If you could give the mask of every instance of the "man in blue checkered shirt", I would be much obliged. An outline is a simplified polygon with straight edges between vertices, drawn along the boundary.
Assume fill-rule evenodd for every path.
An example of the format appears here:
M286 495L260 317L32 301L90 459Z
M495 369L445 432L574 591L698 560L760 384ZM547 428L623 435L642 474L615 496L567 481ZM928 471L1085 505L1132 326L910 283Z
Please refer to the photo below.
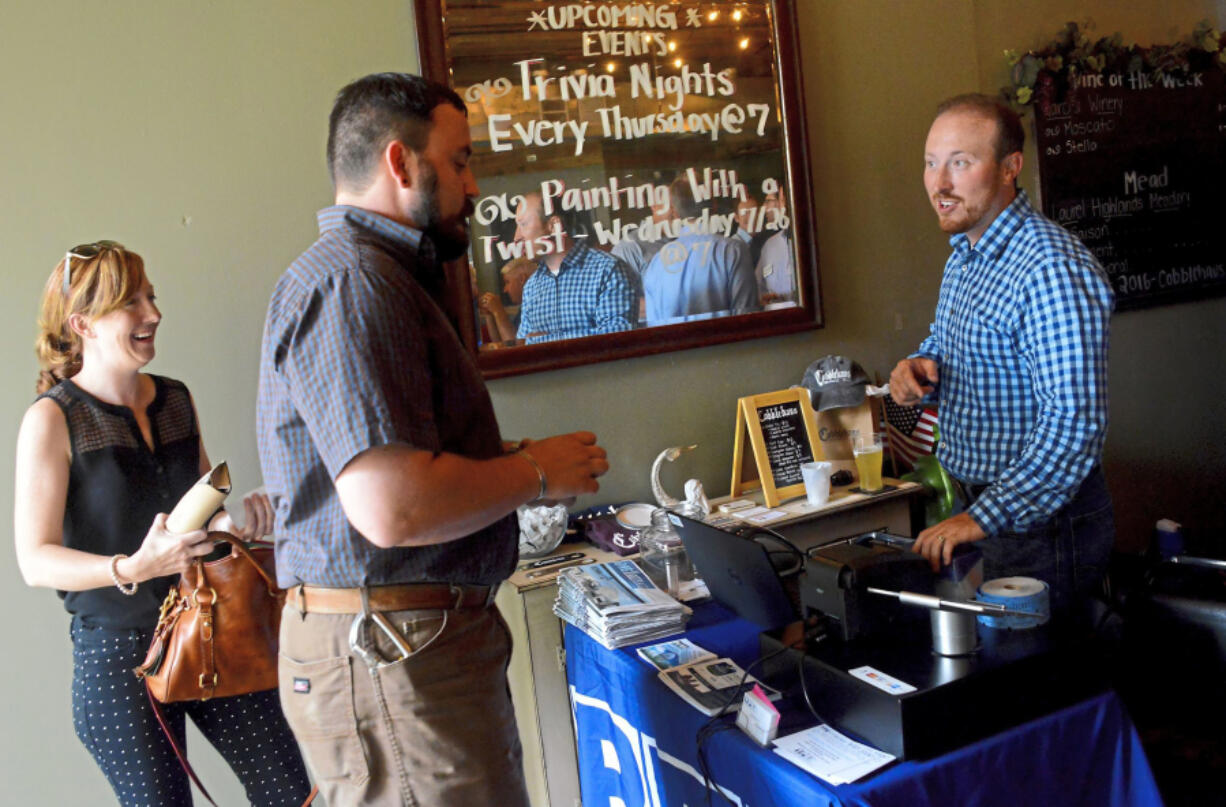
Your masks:
M535 254L544 253L536 270L524 285L518 337L530 344L630 330L637 324L640 290L638 276L617 257L591 247L577 235L576 217L569 211L552 209L547 215L540 192L530 192L524 196L516 211L516 242L531 244Z
M1040 578L1050 585L1053 615L1085 616L1086 598L1100 582L1114 541L1112 507L1100 466L1107 423L1107 351L1113 295L1102 268L1079 240L1038 213L1014 182L1022 169L1023 130L1018 116L1003 103L986 95L954 97L940 106L926 141L924 183L942 230L950 234L953 252L945 267L935 320L916 354L898 363L890 376L893 399L904 406L935 398L940 406L941 438L937 456L966 491L967 509L920 533L914 547L934 564L949 563L954 546L974 541L984 551L984 578L1018 575Z

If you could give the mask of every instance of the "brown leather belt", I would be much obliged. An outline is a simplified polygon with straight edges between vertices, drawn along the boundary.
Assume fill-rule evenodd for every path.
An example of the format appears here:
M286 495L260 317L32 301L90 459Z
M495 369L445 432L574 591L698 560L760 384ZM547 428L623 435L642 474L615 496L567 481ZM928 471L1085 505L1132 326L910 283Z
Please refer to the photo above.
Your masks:
M425 583L415 584L373 586L368 589L371 611L440 610L483 608L492 602L495 588L488 586L456 585ZM355 614L363 612L360 588L333 588L299 585L287 590L286 602L302 613Z

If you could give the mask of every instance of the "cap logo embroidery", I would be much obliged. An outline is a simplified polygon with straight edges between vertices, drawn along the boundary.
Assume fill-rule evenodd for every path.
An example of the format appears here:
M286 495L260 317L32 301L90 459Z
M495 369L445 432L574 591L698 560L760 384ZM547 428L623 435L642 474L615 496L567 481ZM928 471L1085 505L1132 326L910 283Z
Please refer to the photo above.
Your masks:
M844 381L848 381L852 378L850 370L844 369L835 369L833 370L819 370L815 372L815 379L817 384L822 385Z

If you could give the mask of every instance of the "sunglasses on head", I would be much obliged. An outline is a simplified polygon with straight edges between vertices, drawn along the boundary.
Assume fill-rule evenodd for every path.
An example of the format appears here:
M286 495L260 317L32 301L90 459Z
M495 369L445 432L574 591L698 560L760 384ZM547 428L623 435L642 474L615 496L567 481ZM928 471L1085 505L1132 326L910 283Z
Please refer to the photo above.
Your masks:
M101 240L91 243L79 245L66 252L64 260L63 285L63 293L66 298L70 294L71 272L71 259L76 258L87 261L96 257L104 251L112 249L124 249L123 245L113 240Z

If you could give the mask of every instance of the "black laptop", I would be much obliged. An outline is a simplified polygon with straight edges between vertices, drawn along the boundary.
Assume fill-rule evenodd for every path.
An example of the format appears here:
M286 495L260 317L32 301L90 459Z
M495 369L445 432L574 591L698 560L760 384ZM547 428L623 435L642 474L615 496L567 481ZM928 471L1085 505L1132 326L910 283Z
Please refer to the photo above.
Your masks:
M796 610L791 602L764 546L754 541L698 521L675 514L669 515L699 576L706 584L713 598L743 618L766 629L779 628L797 619Z

